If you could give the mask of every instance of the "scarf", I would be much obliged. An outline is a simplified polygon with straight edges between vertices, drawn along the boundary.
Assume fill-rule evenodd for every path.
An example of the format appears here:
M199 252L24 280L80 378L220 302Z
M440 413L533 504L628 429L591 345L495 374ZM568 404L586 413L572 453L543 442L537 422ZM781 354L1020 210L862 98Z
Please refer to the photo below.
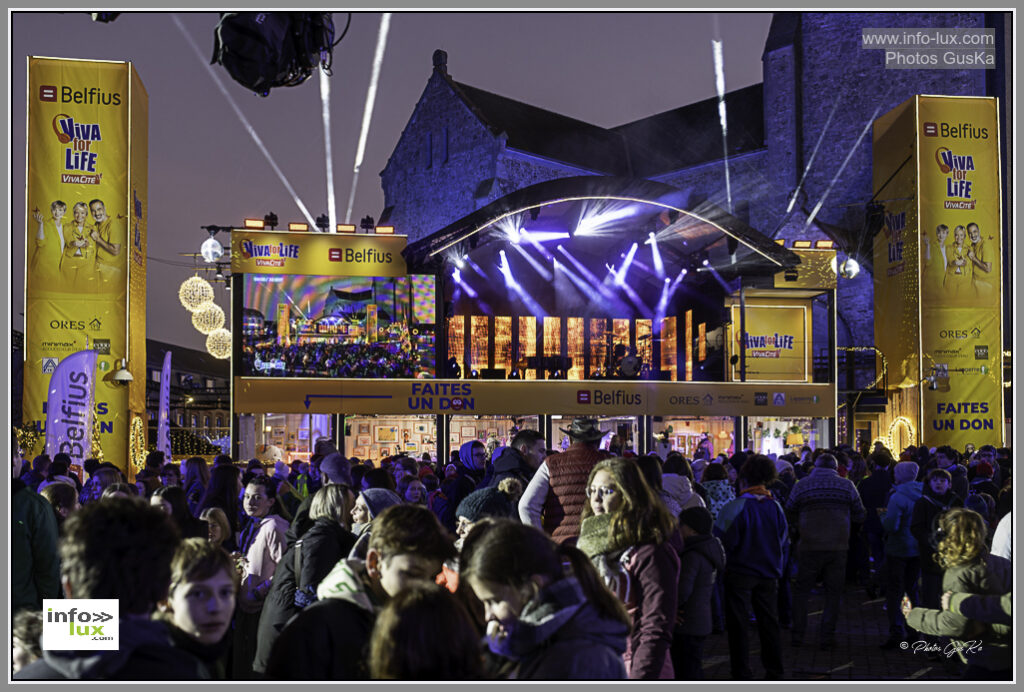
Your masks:
M632 590L630 576L625 567L633 553L633 546L628 543L624 536L613 533L612 514L588 516L581 524L580 535L576 547L586 555L594 565L602 579L609 589L618 596L623 603L629 604Z
M575 577L566 577L543 588L525 605L519 616L501 623L506 632L503 636L497 632L497 623L492 623L488 626L486 641L488 648L495 654L514 660L520 660L541 646L575 615L587 602L580 585Z
M756 485L741 489L740 495L745 494L767 496L765 497L772 498L772 493L763 485Z

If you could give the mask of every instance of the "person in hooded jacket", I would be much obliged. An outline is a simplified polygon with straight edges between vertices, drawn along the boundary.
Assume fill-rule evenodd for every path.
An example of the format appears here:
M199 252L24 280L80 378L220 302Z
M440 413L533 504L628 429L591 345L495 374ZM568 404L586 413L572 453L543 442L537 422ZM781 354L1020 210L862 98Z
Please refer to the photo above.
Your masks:
M504 479L510 477L518 479L525 488L529 483L537 469L546 457L546 442L541 432L530 429L526 429L518 432L513 438L509 446L501 448L499 456L494 460L493 473L489 485L496 486Z
M672 679L674 675L670 653L673 629L677 610L679 567L679 551L682 547L675 520L647 482L633 459L613 458L598 462L592 470L584 491L590 502L583 507L578 546L593 562L606 585L623 600L634 626L627 642L625 661L630 679Z
M365 561L356 559L345 559L338 562L317 588L318 600L291 619L273 645L266 669L267 679L296 680L340 680L367 679L370 640L377 614L390 598L414 582L429 582L440 571L442 562L456 554L452 542L434 515L424 507L411 504L397 504L386 509L376 518Z
M538 529L507 519L488 519L475 526L466 537L460 558L462 579L460 587L468 586L483 605L486 624L486 641L489 651L512 663L511 679L523 680L626 679L626 669L623 660L629 626L629 616L619 599L606 588L590 562L581 551L565 543L557 544Z
M924 480L921 498L916 501L912 510L910 530L918 546L920 569L920 606L938 610L942 593L943 568L935 561L937 539L934 534L938 526L939 517L950 509L964 505L960 499L952 490L952 478L946 470L937 468L929 471Z
M357 490L359 486L355 483L350 462L335 451L330 453L318 462L319 474L322 480L322 485L332 484L341 484ZM290 525L286 533L286 545L290 547L315 523L310 516L310 508L315 490L304 499L296 510Z
M712 535L713 519L709 511L703 507L692 507L682 511L679 517L680 530L684 543L680 556L680 573L678 585L678 608L671 649L671 656L677 680L703 680L703 647L705 639L712 631L712 598L717 573L723 570L726 562L726 554L720 540Z
M879 511L882 526L886 533L886 560L887 566L886 611L889 622L889 637L879 648L891 650L907 640L908 634L904 617L901 612L900 604L905 592L912 602L918 600L917 582L920 573L919 550L918 545L911 531L911 524L914 505L922 497L923 483L916 480L919 470L918 463L906 461L897 463L894 469L894 488L886 508Z
M305 607L316 600L316 588L338 562L347 557L356 540L348 528L354 503L350 488L341 484L327 484L314 494L309 515L314 523L283 555L275 572L271 587L260 616L253 670L263 675L274 641L287 622Z

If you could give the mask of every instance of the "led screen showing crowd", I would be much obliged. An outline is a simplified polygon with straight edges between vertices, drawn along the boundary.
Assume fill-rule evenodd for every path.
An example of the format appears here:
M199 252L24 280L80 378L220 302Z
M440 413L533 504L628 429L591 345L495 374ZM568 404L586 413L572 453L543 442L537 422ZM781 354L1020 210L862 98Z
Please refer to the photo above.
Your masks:
M325 377L354 378L365 377L398 378L433 377L435 372L434 328L435 316L435 294L434 277L425 275L398 277L347 277L247 274L245 278L242 315L236 318L236 333L242 333L241 375L255 377Z

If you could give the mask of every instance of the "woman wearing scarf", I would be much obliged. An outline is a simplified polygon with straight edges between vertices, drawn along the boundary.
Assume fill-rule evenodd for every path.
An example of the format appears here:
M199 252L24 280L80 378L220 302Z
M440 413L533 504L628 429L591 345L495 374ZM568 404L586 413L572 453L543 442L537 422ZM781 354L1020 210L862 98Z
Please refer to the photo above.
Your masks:
M629 679L674 679L670 650L677 608L681 542L674 519L646 482L634 460L613 458L598 462L592 470L586 488L588 504L583 507L580 538L576 546L591 559L605 583L624 602L633 624L624 657Z

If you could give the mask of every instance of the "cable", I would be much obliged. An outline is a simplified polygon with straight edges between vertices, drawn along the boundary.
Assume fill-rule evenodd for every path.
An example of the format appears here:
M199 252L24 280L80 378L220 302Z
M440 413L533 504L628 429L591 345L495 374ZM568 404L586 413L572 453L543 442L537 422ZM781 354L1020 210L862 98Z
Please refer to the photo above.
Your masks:
M347 15L347 21L345 27L340 35L336 41L332 44L332 48L337 46L345 36L350 26L352 17L352 13L350 11Z

